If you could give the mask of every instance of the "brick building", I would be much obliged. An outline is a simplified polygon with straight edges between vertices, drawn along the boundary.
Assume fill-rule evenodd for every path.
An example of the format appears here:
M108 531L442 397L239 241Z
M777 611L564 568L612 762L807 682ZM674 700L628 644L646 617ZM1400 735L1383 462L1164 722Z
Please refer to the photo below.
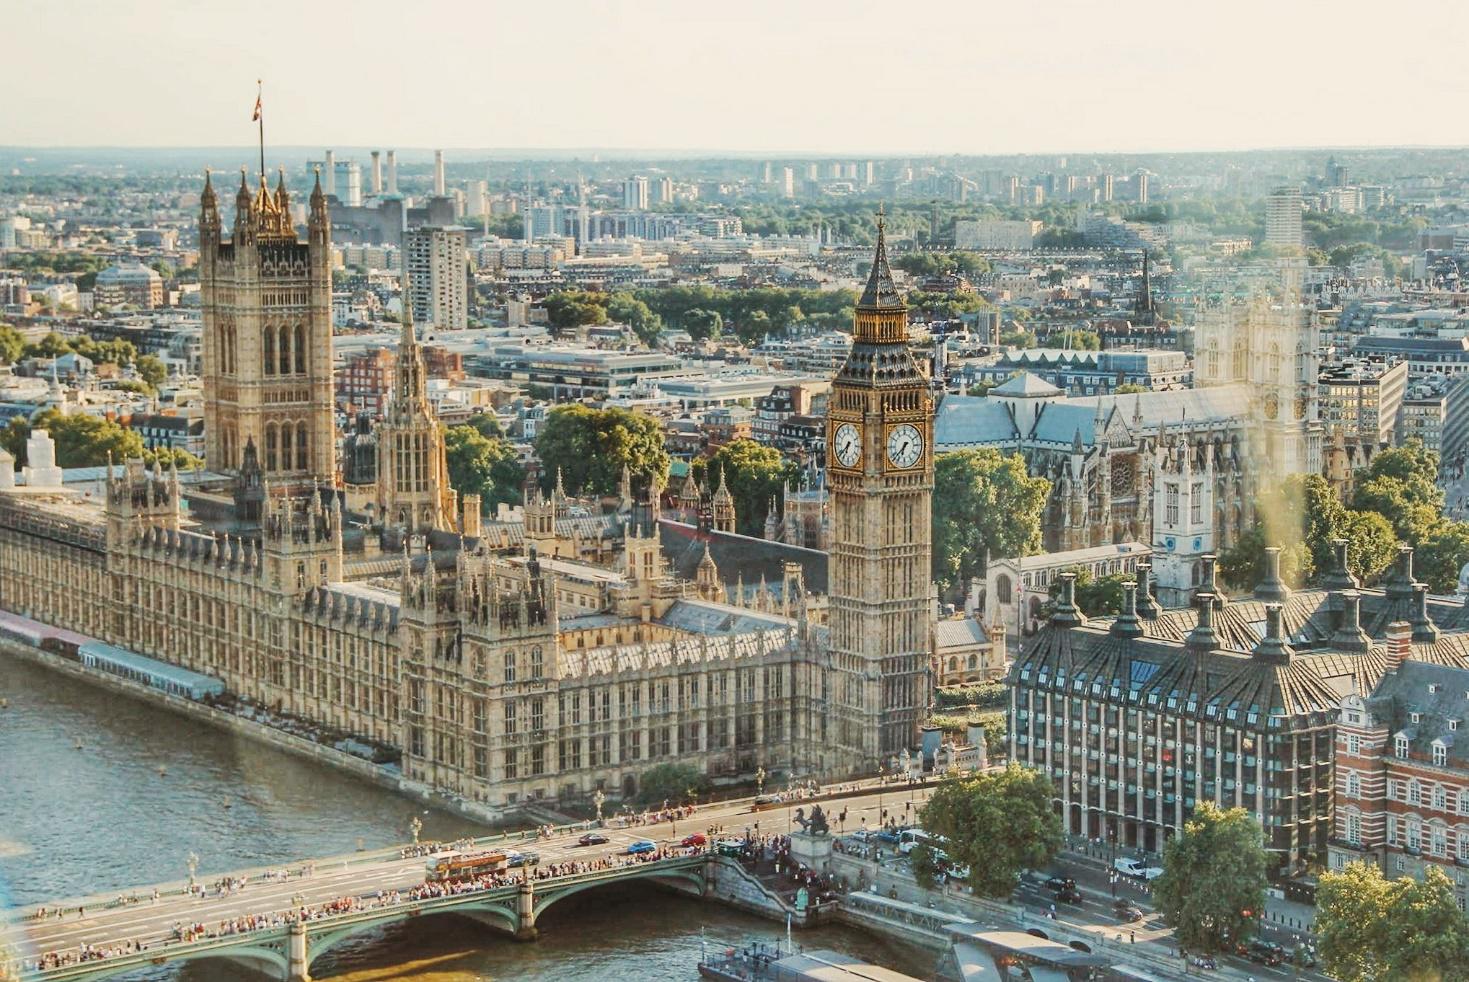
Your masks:
M1469 668L1424 659L1424 633L1405 621L1387 626L1388 670L1368 694L1352 693L1342 700L1336 740L1336 814L1329 850L1329 865L1336 870L1355 860L1377 865L1388 876L1421 875L1429 865L1438 865L1455 885L1458 904L1463 910L1469 890L1469 743L1462 742L1469 715Z

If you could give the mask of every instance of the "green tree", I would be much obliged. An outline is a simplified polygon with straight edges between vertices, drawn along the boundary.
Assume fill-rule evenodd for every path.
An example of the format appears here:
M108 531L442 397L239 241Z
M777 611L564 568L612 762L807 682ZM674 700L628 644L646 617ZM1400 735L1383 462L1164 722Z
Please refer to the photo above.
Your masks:
M930 889L937 885L937 878L940 871L939 864L933 849L927 843L920 843L913 848L909 855L909 862L915 881L920 888Z
M1202 801L1179 835L1166 842L1163 854L1163 874L1153 883L1154 901L1174 928L1179 945L1193 951L1212 953L1227 949L1228 945L1248 938L1264 908L1268 861L1260 825L1244 808L1221 809L1211 802Z
M1398 539L1389 520L1380 514L1370 511L1347 511L1341 529L1340 536L1349 542L1348 565L1352 573L1364 583L1374 582L1392 563L1397 553Z
M1118 395L1136 394L1146 391L1143 386L1135 383L1123 383L1115 388L1114 393Z
M1324 872L1319 881L1315 922L1324 973L1343 982L1377 982L1382 979L1409 982L1463 982L1469 978L1469 921L1457 907L1452 883L1439 867L1428 864L1422 879L1406 876L1388 881L1375 864L1351 863L1344 870Z
M152 355L141 355L135 360L134 365L139 376L150 386L156 390L167 379L168 373L166 366L160 359Z
M21 359L25 346L24 337L15 328L8 324L0 324L0 363L13 364Z
M542 482L548 489L560 472L568 488L587 494L612 494L618 487L624 466L629 468L635 480L641 483L654 479L666 485L670 461L659 422L652 417L617 407L597 409L578 404L555 406L549 413L536 441L536 451L543 465Z
M1414 554L1414 572L1416 577L1428 584L1430 591L1434 593L1452 593L1456 588L1460 573L1465 564L1469 562L1469 523L1445 520L1440 522L1428 536L1420 542Z
M721 335L723 326L723 319L718 311L696 308L685 313L681 321L681 325L689 334L692 339L699 342L712 339L716 339Z
M1001 333L1000 339L1001 345L1023 349L1029 349L1037 346L1037 341L1034 333L1022 325L1015 325Z
M491 514L500 503L520 503L525 474L512 446L503 438L486 436L474 425L464 424L449 427L445 434L445 445L450 484L459 494L480 494L482 514Z
M639 790L636 797L640 804L651 806L661 806L665 800L671 805L685 802L690 792L701 794L708 788L708 779L702 771L692 765L679 763L662 763L649 768L642 773Z
M992 448L979 448L942 455L935 461L935 489L932 500L933 574L947 592L965 586L971 577L983 574L987 554L995 558L1025 556L1039 551L1041 544L1041 518L1051 485L1045 478L1029 476L1024 459L1017 453L1006 456Z
M460 425L471 427L482 436L492 439L501 438L506 436L497 416L489 412L476 412L470 416L466 422Z
M55 443L57 465L64 468L101 466L107 462L110 453L111 459L118 462L133 457L149 458L139 434L110 420L83 414L63 415L55 409L47 409L36 417L33 425L29 425L22 419L13 419L7 428L2 443L15 457L18 466L26 463L24 451L25 442L32 428L45 429Z
M607 314L612 321L628 325L644 344L651 346L656 342L663 329L662 319L644 302L628 292L621 292L610 295L606 306Z
M1415 440L1404 446L1381 451L1353 490L1352 507L1359 511L1375 512L1388 520L1398 538L1415 545L1421 543L1437 528L1444 505L1444 494L1437 484L1439 461L1437 453L1424 448L1421 442Z
M551 294L543 300L551 326L560 329L567 329L585 325L607 324L609 314L602 295L581 291L565 291Z
M798 467L783 457L779 451L748 439L738 439L721 446L712 458L695 460L693 466L694 478L715 489L722 475L735 502L738 532L757 537L763 535L764 523L773 502L781 502L785 485L799 477Z
M1012 763L1004 771L991 771L968 778L950 778L942 782L918 813L922 828L949 839L945 850L957 865L970 867L969 883L976 893L989 897L1009 897L1023 868L1042 868L1058 854L1063 840L1061 821L1051 808L1055 790L1046 775Z

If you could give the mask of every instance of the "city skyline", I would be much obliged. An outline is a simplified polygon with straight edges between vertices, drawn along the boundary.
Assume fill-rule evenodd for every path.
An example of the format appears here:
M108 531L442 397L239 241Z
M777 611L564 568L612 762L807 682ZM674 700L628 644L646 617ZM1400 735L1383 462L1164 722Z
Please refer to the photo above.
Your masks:
M899 11L879 3L856 4L842 20L758 0L731 14L656 2L585 5L580 20L555 19L546 8L477 9L448 3L408 20L395 8L373 2L350 26L327 11L266 2L244 21L230 8L176 8L177 16L157 16L158 5L126 3L93 9L80 30L59 7L23 0L18 17L37 36L67 37L69 58L57 60L45 45L19 45L12 55L16 76L29 79L27 100L9 108L6 143L12 146L159 146L240 144L246 141L257 77L265 80L266 139L269 144L641 149L646 151L841 154L1149 152L1315 146L1451 145L1464 136L1445 129L1435 99L1409 99L1408 90L1449 95L1458 88L1451 40L1469 26L1469 13L1443 2L1432 33L1417 29L1422 20L1375 23L1369 34L1347 4L1332 17L1257 3L1235 5L1227 19L1207 20L1149 0L1133 2L1099 22L1086 5L1065 2L1040 26L1023 10L989 10L941 2ZM136 27L139 17L150 17L148 59L114 41ZM303 59L291 38L321 37L325 55ZM904 23L945 26L905 40ZM432 56L434 76L413 71L415 60ZM1355 63L1375 66L1371 77L1348 70ZM116 112L118 104L166 111ZM191 79L188 89L170 95L181 76Z

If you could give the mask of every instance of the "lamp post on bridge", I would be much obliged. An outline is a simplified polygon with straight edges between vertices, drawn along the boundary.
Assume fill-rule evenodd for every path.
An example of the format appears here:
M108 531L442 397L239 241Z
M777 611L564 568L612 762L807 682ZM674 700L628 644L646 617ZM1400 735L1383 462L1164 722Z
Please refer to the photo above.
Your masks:
M414 846L420 843L420 834L422 830L423 824L420 818L415 814L409 824L409 826Z
M186 864L188 871L189 892L192 893L196 886L196 876L197 870L200 860L196 853L191 850L186 858Z
M606 797L602 789L598 788L594 794L593 799L596 809L596 819L599 827L604 827L603 811L603 807Z

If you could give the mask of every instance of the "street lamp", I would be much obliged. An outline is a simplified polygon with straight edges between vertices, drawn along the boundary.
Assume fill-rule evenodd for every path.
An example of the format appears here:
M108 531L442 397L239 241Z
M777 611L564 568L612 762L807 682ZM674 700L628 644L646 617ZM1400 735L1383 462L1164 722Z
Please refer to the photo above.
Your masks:
M602 789L598 788L594 794L593 799L596 809L596 819L599 827L604 826L603 813L603 807L606 797Z
M422 830L423 824L420 818L415 814L410 822L409 826L414 845L418 845L420 841L420 834Z
M188 870L189 890L192 893L196 886L196 876L197 870L200 860L196 853L191 850L186 859L186 865Z

